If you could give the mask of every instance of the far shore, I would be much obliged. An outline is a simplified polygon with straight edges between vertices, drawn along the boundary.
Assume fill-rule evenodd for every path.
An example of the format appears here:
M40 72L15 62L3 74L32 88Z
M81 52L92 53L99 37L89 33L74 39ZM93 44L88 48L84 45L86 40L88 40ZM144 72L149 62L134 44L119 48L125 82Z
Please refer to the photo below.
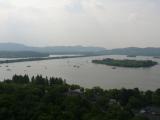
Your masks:
M45 58L41 57L36 58L38 57L34 58L26 58L16 59L8 60L4 60L0 61L0 64L13 63L24 62L37 61L49 60L56 59L62 59L75 58L84 57L88 57L91 55L81 55L79 56L67 56L53 57L49 57Z

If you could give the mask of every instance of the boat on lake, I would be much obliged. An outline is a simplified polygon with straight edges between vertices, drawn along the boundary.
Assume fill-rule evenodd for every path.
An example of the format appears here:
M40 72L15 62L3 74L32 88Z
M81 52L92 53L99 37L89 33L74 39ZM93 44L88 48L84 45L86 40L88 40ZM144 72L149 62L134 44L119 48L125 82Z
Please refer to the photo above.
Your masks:
M7 71L11 71L11 69L7 69Z
M118 69L116 67L112 67L112 69Z
M76 65L72 66L75 68L80 68L80 66Z

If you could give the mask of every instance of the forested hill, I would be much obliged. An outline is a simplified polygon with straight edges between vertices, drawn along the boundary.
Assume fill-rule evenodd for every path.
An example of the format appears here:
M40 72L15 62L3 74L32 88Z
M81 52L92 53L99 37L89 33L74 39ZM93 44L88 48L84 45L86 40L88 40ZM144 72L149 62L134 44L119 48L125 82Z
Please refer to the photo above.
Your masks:
M0 120L160 120L159 112L154 110L160 110L160 94L160 89L155 91L151 91L141 92L138 88L132 89L124 89L119 90L115 89L109 90L105 90L98 87L95 87L91 89L85 89L77 85L70 85L66 83L66 81L61 78L52 77L50 78L44 78L40 75L30 78L26 75L23 76L19 75L20 76L15 75L10 81L10 79L0 82ZM145 114L141 113L141 111L146 108L150 110ZM152 105L154 107L148 107Z

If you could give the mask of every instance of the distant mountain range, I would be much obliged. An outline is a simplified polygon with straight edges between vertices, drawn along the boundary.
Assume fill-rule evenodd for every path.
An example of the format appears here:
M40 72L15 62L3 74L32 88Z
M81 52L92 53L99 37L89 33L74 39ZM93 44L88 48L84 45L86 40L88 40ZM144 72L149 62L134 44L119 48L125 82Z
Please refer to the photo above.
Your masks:
M112 55L123 55L138 56L160 56L160 48L149 47L143 48L133 47L129 47L127 48L123 48L108 50L104 51L104 53Z
M78 54L95 55L125 55L142 56L160 56L160 48L149 47L145 48L131 47L125 48L121 48L108 50L102 47L93 47L75 46L62 46L44 47L35 47L27 46L22 44L12 43L0 43L0 57L4 57L10 56L10 57L14 56L15 57L19 55L19 56L23 56L23 53L27 58L27 56L31 57L34 56L39 57L43 56L47 56L50 54Z
M49 55L50 54L37 52L31 51L0 51L0 58L26 58L31 57L29 58L34 57L48 57Z
M76 46L61 46L45 47L32 47L21 44L13 43L0 43L0 51L31 51L40 52L54 54L69 54L84 53L90 53L102 51L106 50L105 48L99 47L92 47Z

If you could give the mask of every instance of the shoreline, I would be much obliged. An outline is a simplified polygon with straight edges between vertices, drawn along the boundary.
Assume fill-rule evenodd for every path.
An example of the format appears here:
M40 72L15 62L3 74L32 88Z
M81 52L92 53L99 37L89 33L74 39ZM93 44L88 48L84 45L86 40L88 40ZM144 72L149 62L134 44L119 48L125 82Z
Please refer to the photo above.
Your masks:
M12 63L25 62L39 61L48 60L60 59L64 59L75 58L88 57L90 57L90 55L83 55L79 56L64 56L58 57L54 57L40 58L42 57L34 58L26 58L18 59L8 60L4 60L0 61L0 64L5 64Z

